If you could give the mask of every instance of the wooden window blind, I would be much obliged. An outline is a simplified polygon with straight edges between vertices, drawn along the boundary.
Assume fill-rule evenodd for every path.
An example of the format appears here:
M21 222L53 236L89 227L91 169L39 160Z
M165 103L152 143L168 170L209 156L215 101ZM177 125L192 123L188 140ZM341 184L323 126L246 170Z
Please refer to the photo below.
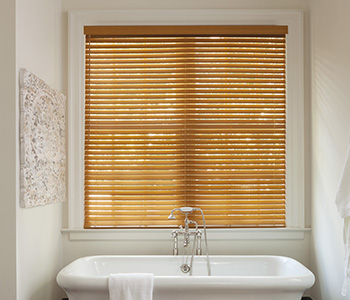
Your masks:
M184 206L195 206L203 209L208 227L286 227L286 47L285 38L287 26L89 26L84 28L86 37L85 102L85 228L154 227L174 227L182 223L181 217L174 220L166 219L172 208ZM197 220L200 225L202 220L198 214Z

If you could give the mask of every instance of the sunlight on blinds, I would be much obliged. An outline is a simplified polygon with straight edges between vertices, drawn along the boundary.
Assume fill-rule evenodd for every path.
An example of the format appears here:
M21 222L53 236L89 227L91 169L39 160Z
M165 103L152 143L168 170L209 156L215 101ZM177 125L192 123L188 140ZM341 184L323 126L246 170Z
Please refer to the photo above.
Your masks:
M85 228L146 227L173 227L182 223L181 219L167 220L170 210L182 206L195 206L203 209L208 227L285 227L286 167L286 56L285 34L267 34L223 36L146 36L86 35L85 136ZM199 214L196 222L201 223Z

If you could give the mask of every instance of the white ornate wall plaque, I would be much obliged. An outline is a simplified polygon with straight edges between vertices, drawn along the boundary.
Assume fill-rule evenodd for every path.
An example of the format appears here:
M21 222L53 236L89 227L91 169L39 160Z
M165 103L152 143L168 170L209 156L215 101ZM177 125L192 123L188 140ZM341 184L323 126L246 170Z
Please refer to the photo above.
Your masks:
M66 156L65 153L65 105L66 97L61 93L53 89L42 80L25 69L20 69L20 107L21 111L20 122L20 133L21 187L21 194L20 198L22 207L31 207L64 201L66 196L65 179Z

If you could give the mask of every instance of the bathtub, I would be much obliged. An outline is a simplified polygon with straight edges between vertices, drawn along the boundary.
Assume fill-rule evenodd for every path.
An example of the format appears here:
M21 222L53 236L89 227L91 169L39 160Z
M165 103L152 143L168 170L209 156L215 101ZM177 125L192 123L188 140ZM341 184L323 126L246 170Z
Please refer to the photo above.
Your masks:
M66 292L69 300L108 300L108 275L114 273L154 273L154 287L153 300L263 300L300 300L304 291L312 286L314 282L314 275L305 267L294 259L278 256L210 256L211 276L207 276L207 265L205 256L196 256L193 265L193 276L181 272L180 267L183 262L183 256L167 256L94 256L79 258L61 270L57 277L57 282Z

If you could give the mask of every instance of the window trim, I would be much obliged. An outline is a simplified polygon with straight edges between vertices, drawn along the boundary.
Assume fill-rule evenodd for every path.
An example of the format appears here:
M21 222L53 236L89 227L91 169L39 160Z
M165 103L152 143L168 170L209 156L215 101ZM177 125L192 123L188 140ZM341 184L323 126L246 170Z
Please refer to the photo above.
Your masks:
M84 40L83 27L87 25L286 25L290 28L287 38L287 144L291 145L287 149L287 194L286 219L287 229L304 227L304 95L303 76L304 72L303 65L303 13L298 10L159 10L153 11L125 10L123 11L75 11L69 12L69 45L68 68L68 94L69 98L68 111L68 212L68 226L70 230L83 230L84 209L83 194L84 162L83 158L84 148L83 134L84 118L84 54ZM288 167L293 161L293 168Z

